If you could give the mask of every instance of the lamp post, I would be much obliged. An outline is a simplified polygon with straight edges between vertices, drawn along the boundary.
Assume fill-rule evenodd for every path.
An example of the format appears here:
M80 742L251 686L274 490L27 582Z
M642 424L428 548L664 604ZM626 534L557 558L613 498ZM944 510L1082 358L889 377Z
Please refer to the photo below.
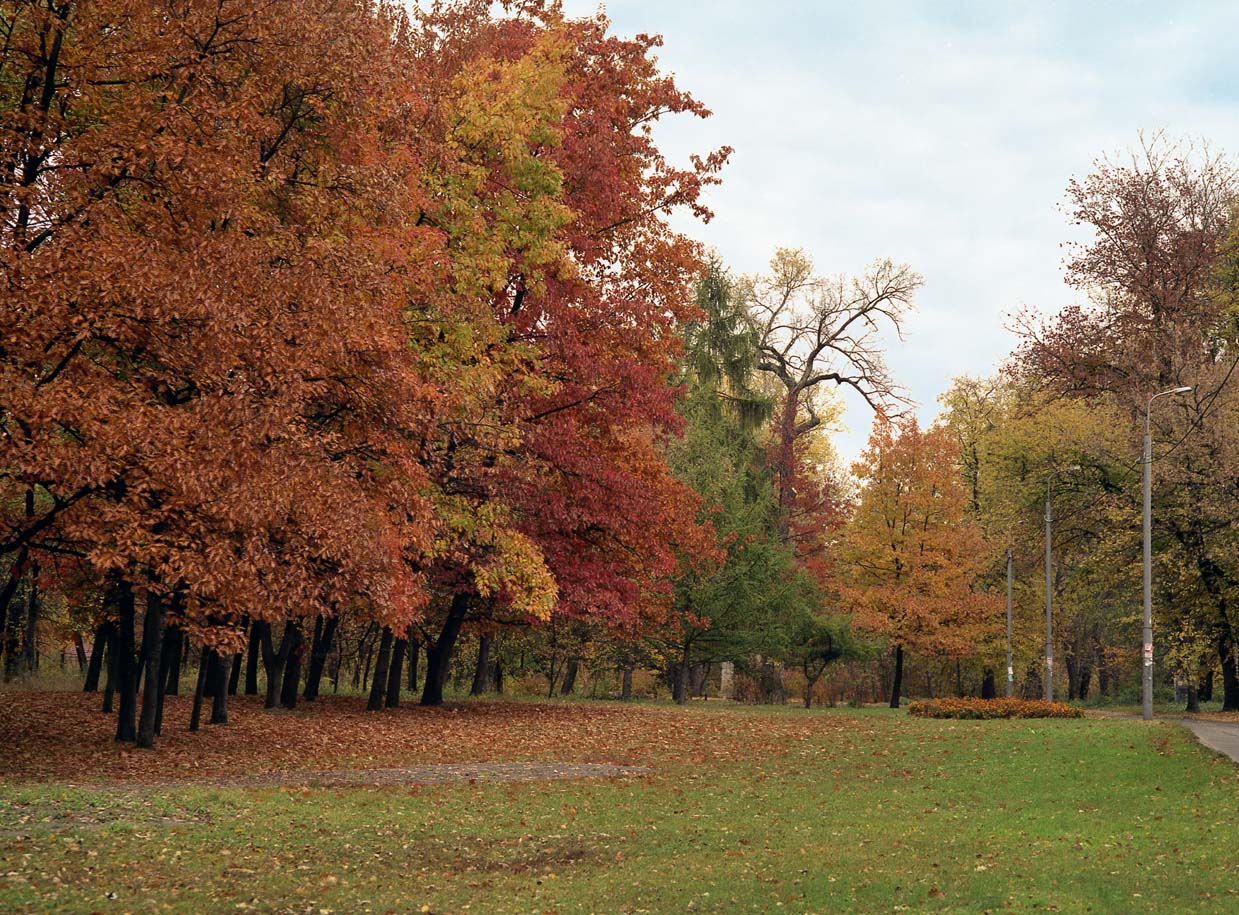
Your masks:
M1143 632L1142 669L1142 714L1145 721L1153 719L1153 675L1151 525L1152 456L1151 411L1154 401L1164 396L1183 394L1192 391L1191 386L1183 386L1158 393L1149 398L1146 408L1146 418L1143 446Z
M1046 625L1044 693L1046 701L1053 701L1053 652L1052 639L1053 635L1052 616L1052 513L1051 494L1053 482L1061 471L1056 468L1051 471L1046 483L1045 518L1045 589ZM1081 470L1080 465L1072 465L1062 470L1073 472Z
M1010 546L1007 551L1007 577L1006 622L1007 626L1006 665L1006 698L1012 698L1014 682L1013 671L1012 638L1012 594L1013 566L1012 551Z

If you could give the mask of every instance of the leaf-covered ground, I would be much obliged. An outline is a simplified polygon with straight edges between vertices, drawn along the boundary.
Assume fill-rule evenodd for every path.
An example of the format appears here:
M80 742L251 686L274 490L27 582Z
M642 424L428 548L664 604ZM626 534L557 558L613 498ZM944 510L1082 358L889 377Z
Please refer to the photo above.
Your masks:
M127 755L106 745L106 733L76 697L3 697L0 767L8 780L0 789L0 912L549 913L915 912L1234 913L1239 907L1232 852L1239 844L1239 772L1171 725L1109 720L960 722L917 720L891 713L596 705L482 704L368 716L352 701L330 702L310 714L272 715L238 707L235 725L177 737L177 718L158 752ZM593 761L647 766L651 774L635 779L362 787L208 787L193 781L249 764L289 774L299 767L413 765L445 761ZM154 789L146 785L151 767L190 775L185 785ZM54 754L40 781L35 748ZM85 746L93 745L101 759L91 768Z

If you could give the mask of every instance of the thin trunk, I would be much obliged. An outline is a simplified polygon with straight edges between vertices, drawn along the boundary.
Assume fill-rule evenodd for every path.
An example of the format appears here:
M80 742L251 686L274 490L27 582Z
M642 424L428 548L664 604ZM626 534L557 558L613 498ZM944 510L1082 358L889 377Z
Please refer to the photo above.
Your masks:
M681 656L676 664L672 673L672 698L675 703L683 705L687 700L687 692L689 668L690 646L686 644L682 648Z
M304 693L304 699L313 700L317 698L320 692L320 686L327 659L334 647L334 637L338 624L338 617L333 616L327 619L320 630L316 624L316 640L311 652Z
M297 701L301 674L301 664L304 651L304 640L298 628L296 641L289 654L284 673L281 694L281 706L290 710L295 709Z
M427 644L427 673L421 701L422 706L440 706L443 701L443 689L449 673L452 655L460 632L470 607L470 599L468 595L456 594L453 598L443 627L433 646Z
M627 701L632 699L633 691L633 668L625 667L622 672L621 700Z
M233 657L228 684L228 689L229 695L236 696L238 691L243 659L243 654L239 652ZM250 627L250 622L248 614L243 617L242 624L242 630L247 631Z
M116 644L117 666L117 691L119 695L118 719L115 740L123 742L134 742L137 737L137 675L134 639L134 595L127 581L116 584L119 613L118 627L119 633Z
M165 659L162 666L165 672L164 695L179 695L179 685L184 649L185 637L178 627L170 627L165 634Z
M96 627L91 654L89 658L83 690L85 692L97 692L99 679L112 625L111 621L105 619Z
M107 659L106 674L102 708L103 713L111 713L113 709L114 697L118 665L117 661L118 629L115 623L111 623L107 637L106 653Z
M194 733L199 729L206 682L212 654L211 650L204 645L201 649L189 730Z
M84 642L83 634L79 631L74 631L73 635L74 645L80 673L84 673L87 665L87 657Z
M26 672L32 674L38 671L38 654L37 627L41 606L39 587L40 566L38 562L30 562L30 575L27 591L27 607L23 648L24 667Z
M7 683L17 671L18 640L20 632L20 613L15 598L25 571L29 548L23 546L10 567L4 587L0 592L0 648L4 656L4 679Z
M246 655L246 673L244 691L244 695L258 695L258 666L263 650L263 643L261 633L264 626L269 630L269 624L255 620L250 629Z
M410 637L407 651L408 657L408 688L411 693L416 692L418 685L418 678L419 658L421 651L421 647L420 642L411 635L412 631L410 628Z
M902 645L896 645L895 661L890 698L890 708L897 709L900 707L904 662L904 654Z
M176 694L179 690L179 671L183 640L182 633L173 625L164 631L160 664L161 673L156 710L154 732L157 736L161 734L165 699L168 694Z
M399 638L394 642L386 696L386 706L390 708L399 707L401 685L403 681L403 666L408 643L406 638Z
M474 677L470 692L471 696L479 696L491 691L490 674L491 670L490 659L491 636L487 633L480 636Z
M384 627L382 633L377 655L373 682L370 690L367 708L370 711L378 711L383 709L387 690L393 634L390 627Z
M579 668L579 659L575 657L570 657L567 662L563 680L560 689L560 695L565 696L572 695L575 689L575 684L578 676Z
M228 672L231 661L230 655L213 652L214 668L214 677L216 684L216 688L213 699L210 723L215 724L228 725L227 700L228 696L227 683Z
M504 690L504 671L502 658L495 660L493 676L493 690L495 693L502 694Z
M136 740L138 748L153 748L157 731L157 722L164 682L161 666L166 617L166 607L162 596L152 589L147 592L147 604L143 628L142 651L146 667L146 672L141 711Z

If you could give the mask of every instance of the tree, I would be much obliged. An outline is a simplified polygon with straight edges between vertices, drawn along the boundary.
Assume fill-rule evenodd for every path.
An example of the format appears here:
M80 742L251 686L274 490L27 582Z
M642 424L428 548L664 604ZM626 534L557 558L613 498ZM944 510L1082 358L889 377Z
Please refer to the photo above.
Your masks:
M1234 593L1238 579L1231 558L1233 513L1222 507L1234 482L1233 466L1224 459L1233 427L1231 381L1239 361L1236 344L1233 206L1239 183L1233 164L1206 148L1193 149L1156 134L1126 160L1102 159L1086 179L1070 183L1067 206L1074 221L1094 229L1094 239L1077 247L1067 265L1067 279L1088 296L1087 304L1071 308L1043 323L1026 316L1021 327L1023 341L1017 356L1025 378L1058 396L1103 398L1126 413L1130 455L1137 455L1149 396L1171 387L1192 386L1192 395L1161 404L1152 419L1156 440L1176 450L1175 460L1157 463L1154 522L1160 555L1170 543L1178 560L1193 569L1211 603L1189 600L1202 615L1196 629L1213 632L1223 678L1227 708L1239 708ZM1134 504L1139 497L1135 481L1125 491ZM1160 622L1175 625L1176 616L1169 614Z
M966 520L967 494L959 475L957 450L948 431L938 426L922 432L914 418L896 422L877 420L867 448L853 468L861 487L856 508L846 533L839 589L858 627L889 640L895 646L895 671L890 696L891 708L899 707L905 651L940 652L956 656L970 654L980 636L995 625L1000 602L976 587L990 555L978 529Z
M815 274L812 260L803 251L780 248L771 259L769 275L746 278L743 293L758 346L757 368L773 377L782 389L776 428L779 506L788 513L795 499L796 441L823 424L814 396L824 384L853 388L878 414L884 414L901 399L886 366L878 337L885 324L898 333L922 279L909 268L884 259L876 262L861 276L824 278ZM786 521L782 531L785 538L791 534Z

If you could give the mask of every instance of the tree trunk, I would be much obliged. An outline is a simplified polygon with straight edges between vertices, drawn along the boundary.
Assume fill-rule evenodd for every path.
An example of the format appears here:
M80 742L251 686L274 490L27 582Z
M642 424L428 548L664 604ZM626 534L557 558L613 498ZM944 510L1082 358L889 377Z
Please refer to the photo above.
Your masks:
M981 699L993 699L997 697L995 675L992 668L985 668L981 691Z
M4 633L4 679L6 683L19 674L22 651L21 641L23 612L19 603L13 599ZM22 575L15 571L10 573L12 581L14 574L19 582Z
M143 628L142 652L146 669L141 711L136 740L137 746L143 748L153 748L155 743L156 725L164 686L163 671L160 665L164 655L163 644L165 633L166 607L162 596L150 589L147 594L147 604Z
M473 682L470 692L471 696L479 696L491 691L490 675L491 671L490 656L491 636L487 634L482 634L479 639L478 653Z
M632 699L633 681L633 668L625 667L622 672L621 700L628 701Z
M455 594L453 598L443 627L433 645L426 645L427 665L426 677L420 704L424 706L440 706L443 701L443 689L448 677L452 655L461 629L468 613L470 602L469 596L464 594Z
M30 675L38 671L38 656L37 625L41 607L39 584L40 566L38 562L31 561L27 591L27 607L23 645L24 670ZM32 493L27 491L27 505L30 510Z
M495 661L493 671L493 690L495 693L502 694L504 690L504 671L501 657Z
M1197 687L1197 682L1193 679L1189 679L1187 685L1187 698L1185 710L1186 713L1200 713L1199 697Z
M284 678L290 656L301 636L296 622L288 621L285 626L278 652L273 647L270 625L265 623L261 632L263 661L266 670L267 686L265 708L272 709L279 707L283 692Z
M4 657L4 681L8 682L17 671L18 640L20 632L20 613L15 598L26 568L28 547L22 546L10 567L4 587L0 592L0 649Z
M1212 701L1214 675L1214 671L1210 669L1201 678L1198 690L1199 701L1208 702Z
M391 649L393 638L393 634L390 627L384 627L382 633L377 656L373 682L370 690L367 708L370 711L378 711L383 709L385 700L390 663Z
M127 582L121 582L116 585L116 598L119 612L118 633L116 644L117 666L117 681L116 686L119 697L118 719L115 740L125 742L135 742L137 737L137 671L135 655L134 619L135 615L134 596L131 588Z
M73 635L74 645L80 673L84 673L87 665L87 657L85 649L84 638L80 631L74 631Z
M242 668L243 656L243 652L239 652L232 658L231 669L227 686L229 695L233 696L237 695ZM250 622L248 614L243 617L242 626L242 630L247 632L250 628Z
M575 684L578 676L579 668L579 658L573 657L568 659L563 680L560 689L560 695L565 696L572 695L575 689Z
M421 643L410 635L407 652L408 656L408 688L411 694L417 691L418 685L418 672Z
M166 656L163 666L165 676L164 695L179 695L179 685L185 640L184 634L177 627L170 627L164 635ZM160 709L162 711L162 703Z
M114 696L118 670L117 649L119 638L119 630L114 622L110 627L107 638L106 655L106 673L102 709L105 714L113 711Z
M327 659L333 649L334 637L338 624L338 617L332 616L323 621L319 617L320 623L316 623L315 640L312 647L303 697L308 701L313 701L318 697Z
M212 710L210 724L228 725L227 696L228 698L227 679L231 659L229 655L213 651L213 664L216 687L213 697Z
M199 729L206 682L208 673L208 669L212 661L211 657L212 651L204 645L200 653L199 664L189 730L194 733Z
M391 708L399 707L401 687L403 679L403 666L408 643L406 638L399 638L394 641L386 694L386 707Z
M246 674L244 691L245 695L258 695L258 664L263 651L263 644L262 633L264 626L269 633L269 623L254 621L250 629L246 657Z
M282 707L290 710L295 709L297 701L301 675L301 664L304 653L305 641L298 628L296 640L288 655L284 671L280 699Z
M682 705L686 704L688 683L690 648L687 644L682 647L681 655L672 672L672 698L675 703Z
M88 663L83 692L97 692L103 661L106 651L112 626L111 621L106 619L96 627L91 654Z
M164 631L160 667L162 673L155 718L154 731L156 737L162 733L162 722L166 695L179 693L179 671L184 639L180 630L173 626Z
M901 644L896 646L894 671L890 697L890 708L895 709L900 708L904 661L904 652Z
M1218 649L1222 673L1223 699L1223 711L1239 711L1239 671L1236 660L1234 646L1228 633L1219 640Z

